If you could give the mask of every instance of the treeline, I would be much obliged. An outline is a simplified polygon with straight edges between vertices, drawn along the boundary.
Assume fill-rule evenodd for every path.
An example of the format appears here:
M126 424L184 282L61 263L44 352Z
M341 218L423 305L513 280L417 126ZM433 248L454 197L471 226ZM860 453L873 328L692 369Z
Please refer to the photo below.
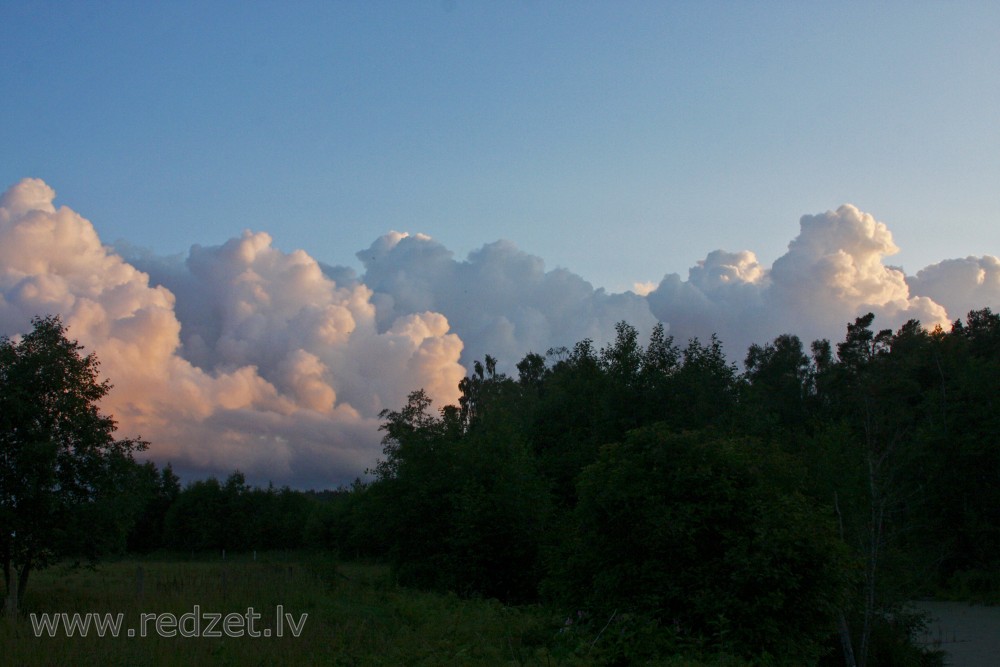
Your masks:
M912 320L896 331L876 329L870 313L848 325L843 341L804 343L792 334L749 349L739 371L716 338L679 345L658 325L646 342L630 324L619 323L614 341L599 350L589 341L524 357L510 377L488 355L460 385L460 405L434 407L424 391L413 391L404 407L383 412L383 454L366 481L327 495L248 487L238 472L224 482L211 479L181 488L169 468L144 467L149 501L129 538L129 548L182 550L322 547L343 556L387 559L401 584L516 602L545 601L565 610L572 620L564 630L599 636L608 664L627 664L661 655L718 651L777 664L928 665L930 657L909 642L917 622L900 605L913 597L948 589L970 596L1000 596L1000 316L984 308L945 330L928 331Z
M221 482L214 477L192 482L183 488L169 464L160 470L151 462L135 466L135 494L145 500L126 538L126 549L133 553L168 551L201 553L211 551L247 552L257 550L288 550L323 546L325 541L319 527L325 514L324 505L348 491L305 492L271 486L263 488L248 485L243 474L237 471Z

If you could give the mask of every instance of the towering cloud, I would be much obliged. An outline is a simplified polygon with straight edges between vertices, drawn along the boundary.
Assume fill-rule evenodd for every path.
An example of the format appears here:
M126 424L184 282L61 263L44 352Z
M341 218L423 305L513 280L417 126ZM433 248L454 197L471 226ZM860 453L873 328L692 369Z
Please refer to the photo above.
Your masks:
M523 355L592 338L599 347L613 335L615 322L626 320L645 333L660 319L679 343L719 333L731 360L741 359L748 345L791 331L806 340L841 337L847 321L873 310L881 327L896 326L911 318L944 326L975 308L1000 306L1000 260L991 256L946 260L909 276L884 262L897 250L887 226L852 206L801 218L799 234L770 268L762 265L752 251L713 251L691 268L686 279L670 273L657 285L638 284L635 292L609 294L563 268L546 270L543 261L504 241L487 244L461 260L428 236L390 232L358 254L365 270L360 277L345 267L324 267L303 251L281 252L267 233L247 231L217 247L193 246L186 257L163 258L130 247L115 251L102 244L92 224L67 207L55 208L53 190L41 180L25 179L0 197L0 335L26 332L34 315L61 314L72 335L101 358L103 373L116 384L103 407L118 418L123 433L151 440L150 457L194 474L225 474L239 467L255 481L322 487L348 481L374 463L379 452L378 412L402 406L409 391L424 387L439 405L457 400L457 385L471 362L491 353L509 370Z
M155 287L146 274L100 243L92 224L70 209L53 207L54 192L41 181L28 179L11 188L0 201L0 330L8 335L26 331L34 314L61 314L72 335L100 356L103 372L116 383L104 407L119 419L122 431L151 440L150 454L160 462L171 461L180 468L225 473L239 467L256 479L323 485L346 481L372 463L378 452L377 414L382 408L400 406L409 390L424 386L439 402L454 402L463 370L458 361L462 345L440 313L408 312L378 330L370 291L361 284L342 288L323 275L318 264L303 252L285 254L273 248L267 234L247 232L217 248L193 248L185 263L149 259L157 277Z
M884 264L884 258L898 252L887 226L853 206L845 204L835 211L801 217L799 234L769 269L761 266L752 252L729 253L715 250L690 270L687 282L670 273L647 298L656 317L671 325L671 332L682 338L719 333L734 359L753 342L764 342L783 332L795 333L805 340L840 337L846 323L863 312L875 312L879 326L897 326L912 318L928 326L948 323L948 312L930 296L912 293L902 270Z

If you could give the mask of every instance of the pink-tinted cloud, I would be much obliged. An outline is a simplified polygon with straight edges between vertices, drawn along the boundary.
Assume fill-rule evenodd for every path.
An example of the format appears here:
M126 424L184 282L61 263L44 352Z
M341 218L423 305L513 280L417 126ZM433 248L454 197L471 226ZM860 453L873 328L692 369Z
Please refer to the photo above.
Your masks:
M362 285L338 287L305 252L283 253L272 247L268 234L247 232L217 248L193 248L185 263L171 266L178 281L152 285L148 275L102 244L91 223L67 207L54 208L54 191L38 179L27 179L9 189L0 201L0 332L13 335L28 330L33 315L60 314L74 337L100 357L103 372L116 384L103 407L117 417L122 432L151 440L150 456L163 463L169 460L182 468L225 473L238 467L259 480L324 485L346 481L372 464L379 451L377 417L380 409L402 405L409 390L424 387L439 403L454 402L463 370L458 361L463 345L441 314L429 312L409 313L379 332L370 291ZM169 273L161 261L161 278Z
M216 247L193 246L186 256L164 258L129 247L118 252L102 244L92 224L71 209L54 205L55 192L41 180L25 179L0 197L0 335L24 333L34 315L61 314L74 337L97 354L115 387L103 406L118 418L123 433L151 440L150 457L194 474L225 474L238 467L256 481L320 487L346 482L372 465L379 454L378 412L402 406L409 391L424 387L440 405L456 401L464 367L490 353L508 370L525 355L591 338L600 347L614 335L614 323L625 319L646 334L659 318L679 344L718 333L731 360L741 360L748 346L791 332L806 340L842 337L845 324L864 312L875 311L879 327L894 327L911 318L944 326L975 308L1000 306L1000 259L990 256L942 261L908 277L885 261L897 251L888 227L852 205L801 218L799 233L770 268L761 264L753 252L714 250L689 270L686 280L675 273L626 293L610 294L563 268L547 270L542 260L505 241L489 243L460 260L430 236L390 232L357 254L365 269L360 277L344 267L324 267L304 251L281 252L267 233L247 231Z

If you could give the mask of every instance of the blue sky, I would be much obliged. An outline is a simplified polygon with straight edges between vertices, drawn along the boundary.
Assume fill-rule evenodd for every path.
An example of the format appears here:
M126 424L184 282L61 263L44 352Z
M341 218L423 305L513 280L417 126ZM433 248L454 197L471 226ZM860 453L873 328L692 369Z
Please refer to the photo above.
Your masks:
M4 189L27 175L44 179L65 203L93 221L105 243L121 239L163 254L186 252L191 244L216 245L248 228L268 231L282 250L303 248L322 262L360 267L353 255L389 229L429 234L459 256L501 237L612 292L687 269L713 249L754 250L766 265L783 253L801 217L851 202L888 224L902 252L891 260L911 272L944 258L1000 253L1000 121L1000 3L986 2L801 3L797 2L563 2L525 1L65 3L3 0L0 27L0 146L0 180Z

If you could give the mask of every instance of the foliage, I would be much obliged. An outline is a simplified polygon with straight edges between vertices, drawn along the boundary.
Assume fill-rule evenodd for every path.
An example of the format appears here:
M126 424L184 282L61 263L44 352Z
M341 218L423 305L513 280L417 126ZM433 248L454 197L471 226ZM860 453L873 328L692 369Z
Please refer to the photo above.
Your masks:
M935 335L930 371L937 381L927 390L923 411L929 418L923 434L929 450L926 493L931 507L922 540L937 545L939 581L943 584L958 571L1000 569L1000 404L1000 315L984 310L970 312L965 323L956 322L950 335Z
M545 491L526 446L507 426L513 418L488 397L520 390L512 380L493 374L487 379L482 375L475 376L476 401L468 400L462 405L475 406L460 422L457 412L445 411L439 419L429 415L430 401L423 392L414 392L401 412L385 412L385 458L376 466L377 482L366 490L374 516L391 539L387 554L401 583L516 600L533 598L538 576L538 557L545 518Z
M100 412L98 403L112 387L107 380L99 380L98 361L93 354L82 355L82 346L66 337L66 328L58 317L34 318L33 330L16 341L6 338L0 339L0 553L9 597L15 586L22 600L31 571L67 557L93 559L122 548L138 499L137 468L131 455L146 446L140 439L116 439L114 418Z
M166 514L181 493L180 480L174 473L169 463L159 471L151 460L141 466L138 477L141 488L140 496L146 498L145 503L126 539L129 552L144 553L167 547L164 539Z
M384 412L385 448L372 482L349 494L328 524L348 544L362 542L389 556L400 581L467 594L559 600L596 618L606 615L622 637L638 632L634 651L614 640L607 660L643 660L676 649L687 655L712 645L750 659L809 663L825 652L851 664L919 664L929 657L911 646L912 632L898 623L901 602L936 585L964 581L954 573L991 571L1000 552L1000 460L996 400L1000 367L1000 319L985 309L954 325L951 332L925 330L915 320L894 331L875 328L871 313L849 323L842 342L814 341L808 348L791 333L748 349L742 374L727 359L717 338L704 345L694 338L682 349L657 326L645 348L629 324L619 322L614 340L599 351L589 340L521 360L516 381L498 372L498 361L488 356L461 384L461 404L431 413L427 395L416 391L402 410Z
M744 381L741 416L747 429L765 435L789 436L789 432L802 427L811 404L813 378L808 357L804 353L802 343L798 337L790 334L784 334L763 345L754 344L749 348L744 363Z
M832 518L796 491L793 466L785 457L754 442L705 432L675 433L662 425L630 432L623 442L603 448L600 459L585 470L580 481L580 501L573 515L578 531L560 587L570 602L604 616L614 611L646 615L672 631L678 641L724 647L748 657L765 651L798 665L815 662L845 594L844 553L838 544Z
M238 471L233 473L222 484L216 478L194 481L178 493L164 516L162 547L170 550L199 552L210 550L240 551L301 548L304 544L306 525L316 502L304 494L287 488L257 488L247 485L244 475Z

